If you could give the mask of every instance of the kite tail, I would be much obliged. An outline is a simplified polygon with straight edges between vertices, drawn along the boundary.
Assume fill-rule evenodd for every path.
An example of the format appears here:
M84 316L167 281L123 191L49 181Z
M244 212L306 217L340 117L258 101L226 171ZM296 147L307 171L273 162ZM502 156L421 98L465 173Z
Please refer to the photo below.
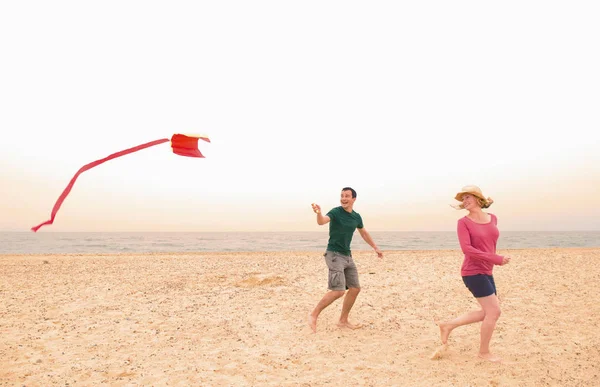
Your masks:
M50 219L38 225L31 228L32 232L37 232L38 229L45 225L52 224L59 209L67 196L70 192L78 177L82 173L94 167L112 159L147 148L170 141L169 139L160 139L133 147L125 150L114 153L102 159L97 160L87 164L80 168L70 181L69 183L57 200L52 210Z

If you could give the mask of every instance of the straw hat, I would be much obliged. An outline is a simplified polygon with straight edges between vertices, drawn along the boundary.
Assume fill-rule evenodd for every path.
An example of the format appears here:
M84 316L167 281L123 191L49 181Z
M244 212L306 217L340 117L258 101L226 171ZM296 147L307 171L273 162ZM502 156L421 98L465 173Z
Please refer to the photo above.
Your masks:
M478 198L482 208L487 208L494 202L490 197L486 198L483 194L480 188L474 185L467 185L462 188L460 192L455 195L455 199L462 202L464 194L470 194Z

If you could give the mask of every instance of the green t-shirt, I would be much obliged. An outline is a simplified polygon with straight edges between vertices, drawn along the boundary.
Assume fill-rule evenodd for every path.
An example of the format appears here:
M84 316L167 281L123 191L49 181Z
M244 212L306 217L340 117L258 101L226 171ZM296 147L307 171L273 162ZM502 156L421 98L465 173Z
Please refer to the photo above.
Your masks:
M339 206L332 209L326 215L330 218L329 231L329 240L327 250L337 252L346 255L350 255L351 253L350 245L356 228L363 228L363 222L361 216L357 212L353 211L350 213L344 210L343 207Z

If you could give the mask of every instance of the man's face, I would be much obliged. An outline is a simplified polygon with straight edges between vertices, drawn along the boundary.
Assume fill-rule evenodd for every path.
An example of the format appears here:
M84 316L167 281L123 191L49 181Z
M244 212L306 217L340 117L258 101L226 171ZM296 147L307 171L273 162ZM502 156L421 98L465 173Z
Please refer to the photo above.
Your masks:
M341 195L340 202L342 206L345 210L347 209L351 209L356 199L357 198L352 198L352 193L350 190L346 190L341 192Z

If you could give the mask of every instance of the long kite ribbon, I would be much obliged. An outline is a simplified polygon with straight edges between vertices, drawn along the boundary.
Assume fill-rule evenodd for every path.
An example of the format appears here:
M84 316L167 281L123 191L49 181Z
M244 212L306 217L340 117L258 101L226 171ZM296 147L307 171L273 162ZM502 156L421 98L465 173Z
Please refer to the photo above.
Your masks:
M204 158L198 148L198 140L201 139L210 143L208 137L197 136L193 137L180 134L174 134L171 139L162 139L153 141L114 153L102 159L97 160L87 164L80 168L72 178L67 186L57 200L52 210L50 219L30 229L35 232L44 225L48 225L53 223L56 215L66 197L67 197L80 174L105 162L128 154L170 141L174 153L182 156Z

